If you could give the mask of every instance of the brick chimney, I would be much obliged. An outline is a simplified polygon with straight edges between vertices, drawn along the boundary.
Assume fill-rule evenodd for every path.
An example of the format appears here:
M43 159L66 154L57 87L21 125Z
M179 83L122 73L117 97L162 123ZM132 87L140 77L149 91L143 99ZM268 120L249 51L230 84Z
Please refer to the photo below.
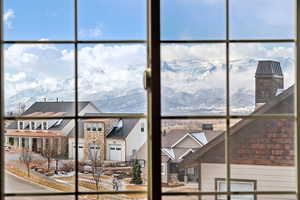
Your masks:
M278 89L283 89L284 85L284 79L281 67L280 62L269 60L271 61L259 61L255 75L255 98L256 108L257 108L273 99L276 95Z

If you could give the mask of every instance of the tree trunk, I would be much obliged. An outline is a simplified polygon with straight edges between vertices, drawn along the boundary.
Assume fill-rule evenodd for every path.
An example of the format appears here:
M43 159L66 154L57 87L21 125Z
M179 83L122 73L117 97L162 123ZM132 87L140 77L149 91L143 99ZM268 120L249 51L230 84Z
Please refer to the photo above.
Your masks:
M58 160L56 160L56 168L55 173L58 174Z
M30 166L28 164L27 169L27 174L29 178L30 176Z
M48 157L48 171L50 171L50 159Z

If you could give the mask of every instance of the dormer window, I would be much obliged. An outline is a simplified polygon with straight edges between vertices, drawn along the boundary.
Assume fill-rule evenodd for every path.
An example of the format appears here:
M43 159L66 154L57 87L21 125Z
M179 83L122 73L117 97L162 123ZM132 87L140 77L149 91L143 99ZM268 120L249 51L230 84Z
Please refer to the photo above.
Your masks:
M35 122L31 122L31 129L34 130L36 129L35 124Z
M43 130L47 130L48 129L47 122L43 122L42 124L42 128Z
M19 121L19 130L23 130L24 128L24 122L23 121Z

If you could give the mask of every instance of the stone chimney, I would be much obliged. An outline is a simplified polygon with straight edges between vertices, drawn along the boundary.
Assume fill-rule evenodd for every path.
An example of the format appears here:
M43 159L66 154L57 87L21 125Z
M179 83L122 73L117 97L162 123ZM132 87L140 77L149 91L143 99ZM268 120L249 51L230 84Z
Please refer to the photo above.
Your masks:
M280 62L274 61L259 61L255 75L255 104L256 108L257 108L273 99L276 95L278 89L283 89L284 85L284 79L281 67Z

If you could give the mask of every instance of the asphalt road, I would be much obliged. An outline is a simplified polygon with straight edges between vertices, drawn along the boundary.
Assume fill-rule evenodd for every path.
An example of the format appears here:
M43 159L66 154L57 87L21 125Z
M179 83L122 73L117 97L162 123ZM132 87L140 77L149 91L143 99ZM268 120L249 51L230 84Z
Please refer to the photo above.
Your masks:
M28 192L26 193L33 192L39 193L44 192L53 192L53 190L47 188L36 184L25 181L14 176L8 173L5 173L5 192L8 193L23 193ZM8 197L5 199L10 200L70 200L74 199L73 196L41 196L33 197L27 196L29 197Z

